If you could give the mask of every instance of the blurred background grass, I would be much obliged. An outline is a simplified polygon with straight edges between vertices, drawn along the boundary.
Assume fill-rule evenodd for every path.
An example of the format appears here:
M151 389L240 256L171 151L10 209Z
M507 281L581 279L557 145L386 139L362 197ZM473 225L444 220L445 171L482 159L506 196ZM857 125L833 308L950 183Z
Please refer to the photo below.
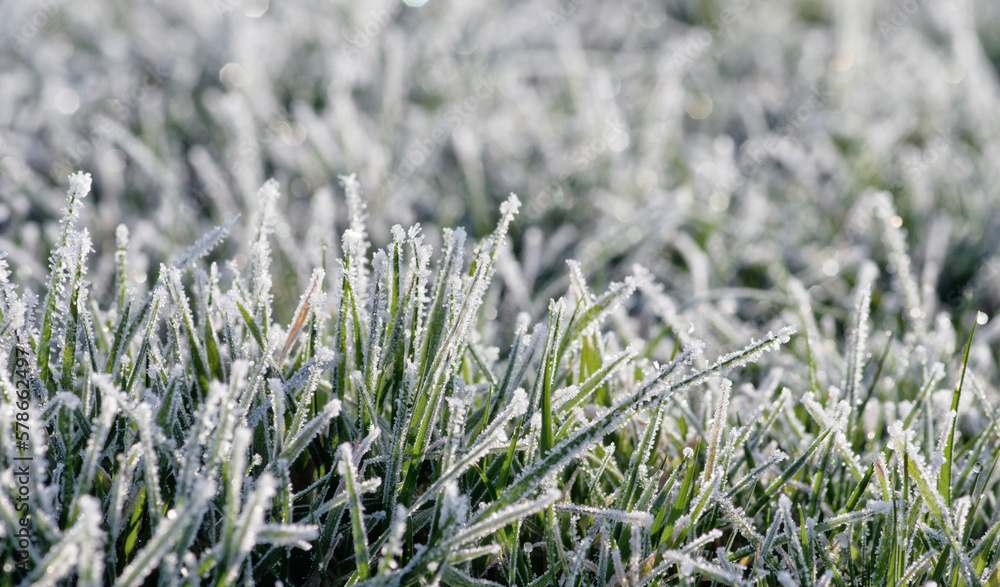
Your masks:
M126 1L52 0L0 4L0 244L21 282L39 289L70 172L81 169L94 174L94 193L85 213L97 251L90 277L99 292L112 279L115 226L130 226L131 283L141 289L155 280L157 267L232 213L245 214L230 243L244 243L259 186L271 176L282 185L275 274L277 304L286 319L320 259L318 241L327 242L334 260L347 217L336 175L356 173L365 191L372 240L383 245L393 224L421 223L433 244L440 244L440 227L461 225L480 237L495 223L498 204L513 190L525 201L493 300L502 329L513 329L515 311L544 314L548 298L566 286L565 258L579 258L596 291L642 262L682 306L679 320L732 342L777 318L780 303L739 292L740 287L785 292L790 276L804 283L817 307L830 316L832 333L841 332L860 261L873 258L891 281L894 267L866 198L879 189L890 194L932 316L940 310L968 324L975 309L993 313L1000 303L998 160L1000 156L1000 6L987 0L868 2L861 0L731 2L626 0L601 3L528 1L488 5L436 0L416 7L397 0L365 3L248 0ZM900 322L898 298L875 298L881 325ZM244 252L240 244L226 244L213 259ZM652 309L635 305L632 315L651 315Z

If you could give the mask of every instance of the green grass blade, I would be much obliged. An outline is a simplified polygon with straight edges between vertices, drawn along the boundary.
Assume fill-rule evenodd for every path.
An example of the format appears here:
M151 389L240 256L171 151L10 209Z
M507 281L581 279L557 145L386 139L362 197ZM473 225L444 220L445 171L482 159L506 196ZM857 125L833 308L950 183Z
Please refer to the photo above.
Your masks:
M941 471L938 482L938 490L944 497L946 503L950 506L952 502L951 471L954 464L953 458L955 427L957 423L957 414L969 358L969 354L972 342L980 314L973 323L963 355L960 376L953 393L950 409L956 413L956 417L952 421L944 451L944 461L941 466Z
M351 518L355 560L358 575L361 580L368 579L370 574L369 563L370 557L367 531L364 519L364 514L358 484L358 474L353 462L353 455L349 444L345 443L341 445L338 451L339 455L338 471L344 480L348 495L348 504Z
M782 474L777 480L773 482L748 510L747 515L751 517L755 516L786 483L805 466L814 453L822 443L831 433L833 429L827 429L818 436L810 445Z

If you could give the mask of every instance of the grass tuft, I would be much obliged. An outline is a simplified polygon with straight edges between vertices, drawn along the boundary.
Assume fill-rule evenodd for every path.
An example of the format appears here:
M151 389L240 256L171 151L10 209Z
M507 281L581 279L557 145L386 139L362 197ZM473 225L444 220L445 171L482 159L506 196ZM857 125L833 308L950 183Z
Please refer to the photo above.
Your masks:
M0 579L119 585L272 582L313 585L459 585L838 584L899 585L928 580L972 586L998 577L995 467L1000 460L999 421L975 372L975 323L960 358L951 362L959 377L945 412L935 388L948 372L947 357L915 366L910 358L938 351L913 345L930 326L913 312L922 304L906 281L882 293L874 263L862 269L842 351L820 339L818 311L799 282L789 282L792 323L706 358L704 343L674 328L676 304L642 267L594 295L578 263L568 264L569 290L551 299L541 320L524 313L510 338L489 321L510 282L493 283L521 203L513 194L501 207L495 231L472 244L461 229L443 232L444 250L435 258L417 228L396 228L383 250L369 242L360 187L353 177L343 179L350 215L338 266L328 278L325 263L295 280L298 307L278 309L274 294L287 285L271 274L279 193L276 181L261 187L252 243L234 243L249 271L213 258L236 227L235 217L205 235L140 291L127 275L129 229L117 230L113 277L104 296L86 281L90 238L75 222L89 185L86 175L74 175L39 317L24 311L32 292L6 285L0 299L1 427L0 532L9 538L29 519L33 543L21 555L6 541L0 555L26 557L25 568ZM891 295L902 301L904 332L883 334L871 322L892 319L875 301ZM652 341L636 335L630 312L650 302L665 322L644 326ZM35 455L26 499L14 502L15 470L24 454ZM892 255L905 259L905 240L889 234ZM961 419L978 410L987 415L977 427ZM25 444L14 440L27 417Z

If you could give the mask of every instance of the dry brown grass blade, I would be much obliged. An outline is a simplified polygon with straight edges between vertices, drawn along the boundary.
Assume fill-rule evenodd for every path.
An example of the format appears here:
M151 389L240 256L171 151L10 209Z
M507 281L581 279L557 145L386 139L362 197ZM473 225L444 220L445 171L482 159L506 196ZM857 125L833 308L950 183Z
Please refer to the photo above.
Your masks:
M310 288L300 305L295 321L291 327L288 336L279 356L277 363L279 366L283 364L305 322L311 307L310 299L321 281L323 276L314 274Z

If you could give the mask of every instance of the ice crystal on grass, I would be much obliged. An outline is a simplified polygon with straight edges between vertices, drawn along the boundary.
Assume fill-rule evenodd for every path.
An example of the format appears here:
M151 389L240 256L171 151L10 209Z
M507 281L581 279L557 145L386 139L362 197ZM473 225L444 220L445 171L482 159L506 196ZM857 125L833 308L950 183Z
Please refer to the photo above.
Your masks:
M9 433L0 438L0 536L17 535L17 456L29 450L38 463L28 483L35 543L26 550L38 582L121 585L211 583L360 584L654 584L675 582L834 584L872 569L894 580L989 581L997 526L988 514L994 475L979 462L996 451L992 382L991 358L975 334L963 382L974 390L948 412L939 384L950 373L947 338L972 326L938 320L926 340L916 336L928 289L913 291L920 255L909 258L895 213L883 228L895 282L883 279L878 261L858 257L856 274L821 293L802 275L769 274L783 293L714 288L719 235L673 242L693 275L666 279L653 264L595 279L592 257L562 265L558 236L515 224L521 201L513 195L500 206L496 229L475 240L462 228L428 232L444 249L435 254L418 228L380 230L367 226L359 177L342 177L347 212L340 226L311 227L300 258L291 260L299 239L276 181L260 187L249 232L228 219L182 251L145 259L144 230L121 225L110 265L91 255L90 228L76 227L87 179L78 174L53 249L45 302L35 318L32 299L0 256L0 365L0 427L12 432L20 410L46 431L20 446ZM133 270L164 259L148 287L134 281ZM754 325L740 314L757 310L741 296L775 305ZM205 260L231 250L232 262ZM224 249L215 247L229 233L238 237ZM29 408L17 406L26 385Z
M581 515L610 520L614 522L643 527L647 527L651 526L654 520L652 514L641 511L629 512L604 508L597 508L569 503L557 503L555 507L560 511L566 511Z
M171 509L166 512L163 522L158 525L155 533L147 543L140 549L131 562L123 570L116 583L124 587L142 584L143 580L156 569L159 564L178 544L186 535L193 537L191 530L200 526L201 520L216 489L215 484L209 481L199 481L188 495L189 500L181 510ZM181 546L187 549L187 544Z
M721 386L721 392L719 397L712 428L708 442L708 449L704 473L702 481L707 482L710 475L715 468L718 449L721 438L721 432L727 419L727 412L731 393L732 383L729 379L724 379Z
M878 212L877 216L881 219L886 243L889 253L889 258L895 269L896 276L900 283L902 291L906 318L914 324L914 336L919 339L926 335L926 317L923 312L919 288L911 266L911 260L907 251L906 240L906 231L901 228L900 217L896 215L896 210L892 203L891 195L886 192L880 192L874 196Z
M184 270L194 261L207 255L223 240L229 236L240 215L234 215L227 218L224 222L202 237L173 262L173 266ZM124 236L118 237L118 249L123 249L127 244L128 232L126 226L121 224L119 233Z
M824 429L833 430L834 440L850 471L855 478L860 481L864 474L861 468L859 457L855 454L847 438L847 419L850 415L850 406L844 402L832 407L837 411L836 415L831 415L828 410L818 403L811 392L807 392L802 399L802 404L808 412L820 425Z

